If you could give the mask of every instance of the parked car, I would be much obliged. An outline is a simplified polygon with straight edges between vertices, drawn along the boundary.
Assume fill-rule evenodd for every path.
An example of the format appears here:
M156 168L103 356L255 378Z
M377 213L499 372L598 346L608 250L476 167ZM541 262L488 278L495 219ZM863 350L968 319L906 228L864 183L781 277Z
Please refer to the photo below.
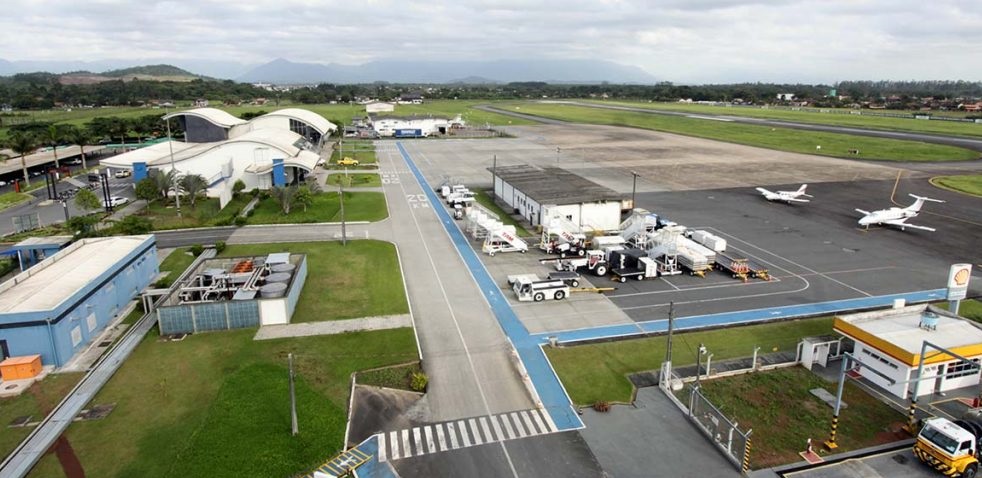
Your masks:
M128 170L119 170L114 173L114 177L117 178L123 178L130 177L132 173Z
M0 180L0 187L3 187L7 185L8 183L6 181Z
M355 159L348 157L344 157L344 158L337 161L337 164L343 166L357 166L359 163L359 161Z
M82 161L80 158L76 158L67 162L67 164L72 165L82 165Z
M104 207L117 207L125 204L130 200L125 197L112 196L108 201L103 200Z

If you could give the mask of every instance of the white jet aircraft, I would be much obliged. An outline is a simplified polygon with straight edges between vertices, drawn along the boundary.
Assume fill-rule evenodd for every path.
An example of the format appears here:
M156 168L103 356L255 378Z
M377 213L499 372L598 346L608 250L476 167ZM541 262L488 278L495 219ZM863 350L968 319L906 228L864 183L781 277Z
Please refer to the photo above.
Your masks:
M779 191L773 192L761 187L756 188L768 201L781 201L789 203L793 202L811 202L806 199L799 199L802 197L814 197L805 193L808 184L802 184L797 191Z
M930 227L916 225L907 223L906 221L917 216L923 205L927 201L943 203L946 201L910 194L909 195L916 199L913 204L905 208L893 207L871 212L860 209L856 209L856 211L866 215L858 221L859 225L864 226L868 229L870 225L875 225L879 224L896 226L903 230L910 228L924 230L932 232L937 230Z

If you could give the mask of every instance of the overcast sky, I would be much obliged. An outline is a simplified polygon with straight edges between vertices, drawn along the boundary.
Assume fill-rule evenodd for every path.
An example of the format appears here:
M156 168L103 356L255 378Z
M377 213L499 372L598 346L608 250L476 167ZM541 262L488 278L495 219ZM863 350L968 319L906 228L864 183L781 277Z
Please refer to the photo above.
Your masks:
M763 0L753 1L703 0L546 0L360 1L304 0L5 0L0 18L0 58L8 60L80 60L135 59L142 63L155 60L222 60L256 65L280 57L294 61L355 64L381 59L450 59L454 60L552 58L603 59L640 67L661 80L685 83L749 81L830 82L848 79L949 79L982 80L982 0Z

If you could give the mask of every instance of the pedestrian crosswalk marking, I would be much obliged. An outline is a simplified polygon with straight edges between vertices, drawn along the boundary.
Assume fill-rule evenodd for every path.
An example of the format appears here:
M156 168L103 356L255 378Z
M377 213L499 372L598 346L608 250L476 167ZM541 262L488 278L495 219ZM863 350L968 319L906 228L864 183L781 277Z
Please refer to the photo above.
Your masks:
M392 461L487 444L558 432L557 428L544 410L523 410L514 412L468 418L447 422L423 425L378 435L379 445L378 458L380 462Z

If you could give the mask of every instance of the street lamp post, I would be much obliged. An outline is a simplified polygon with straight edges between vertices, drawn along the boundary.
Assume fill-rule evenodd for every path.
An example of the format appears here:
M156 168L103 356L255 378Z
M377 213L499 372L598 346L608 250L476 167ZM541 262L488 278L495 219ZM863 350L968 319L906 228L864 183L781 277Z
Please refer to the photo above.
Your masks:
M632 188L632 202L631 204L632 210L636 208L635 200L636 192L636 184L639 174L634 171L630 171L633 177Z
M165 114L165 120L168 140L171 170L175 171L174 176L175 182L177 178L173 148L173 142L169 120L169 115ZM176 213L178 218L182 217L181 213L180 196L178 191L176 182L171 185L174 192L176 204Z

